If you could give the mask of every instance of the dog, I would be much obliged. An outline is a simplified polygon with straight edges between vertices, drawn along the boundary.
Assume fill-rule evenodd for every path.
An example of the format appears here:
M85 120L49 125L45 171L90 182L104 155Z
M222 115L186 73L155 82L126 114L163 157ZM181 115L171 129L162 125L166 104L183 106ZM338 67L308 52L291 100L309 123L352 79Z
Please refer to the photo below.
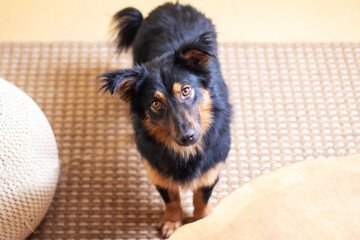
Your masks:
M162 237L167 238L182 224L183 213L180 202L179 187L189 188L193 190L194 219L198 220L210 214L211 208L208 203L214 187L219 180L219 172L228 154L231 142L230 137L231 106L228 99L228 90L221 73L220 66L217 56L217 44L215 28L211 21L196 9L188 5L167 3L156 8L144 20L139 10L132 8L127 8L120 11L114 16L117 48L119 52L132 48L134 64L133 69L122 69L101 74L97 78L102 84L99 90L105 92L109 91L112 95L116 93L130 105L130 109L137 148L141 155L150 180L155 185L165 204L165 212L161 221L159 229Z

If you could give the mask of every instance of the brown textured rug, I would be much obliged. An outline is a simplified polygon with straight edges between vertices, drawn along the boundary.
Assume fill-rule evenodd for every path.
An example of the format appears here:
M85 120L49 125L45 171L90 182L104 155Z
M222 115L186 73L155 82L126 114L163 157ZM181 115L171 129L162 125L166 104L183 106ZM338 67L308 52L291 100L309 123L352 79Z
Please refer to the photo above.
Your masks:
M96 75L111 69L130 67L132 63L130 55L115 56L115 49L104 43L70 43L0 43L0 76L15 84L32 97L42 109L53 127L57 140L62 168L55 197L46 217L29 239L158 239L158 233L155 227L163 211L163 204L156 190L148 181L134 143L133 133L126 105L116 97L105 95L101 97L93 80ZM232 146L225 169L211 199L213 205L221 198L255 177L279 167L304 159L355 154L360 152L360 43L343 44L233 44L220 44L219 56L224 76L230 89L230 98L233 105ZM190 192L183 192L183 205L188 215L192 213L192 197Z

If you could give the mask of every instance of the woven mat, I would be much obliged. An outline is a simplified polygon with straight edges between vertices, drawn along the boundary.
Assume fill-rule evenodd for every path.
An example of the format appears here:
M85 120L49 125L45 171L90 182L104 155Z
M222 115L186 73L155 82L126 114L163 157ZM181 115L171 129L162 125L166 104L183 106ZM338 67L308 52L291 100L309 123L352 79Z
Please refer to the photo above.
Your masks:
M131 67L131 55L116 56L112 47L104 43L0 43L0 76L20 87L36 101L50 121L57 139L62 168L56 195L47 215L42 223L28 239L159 239L155 226L163 210L163 204L156 190L148 181L135 146L133 133L126 105L117 98L105 95L101 98L93 81L96 75L110 69ZM211 199L211 204L215 205L218 200L257 176L293 162L311 158L348 155L360 152L360 44L220 44L219 55L224 76L228 84L234 112L232 126L232 145L225 169ZM192 197L190 192L183 192L183 206L189 216L192 211Z

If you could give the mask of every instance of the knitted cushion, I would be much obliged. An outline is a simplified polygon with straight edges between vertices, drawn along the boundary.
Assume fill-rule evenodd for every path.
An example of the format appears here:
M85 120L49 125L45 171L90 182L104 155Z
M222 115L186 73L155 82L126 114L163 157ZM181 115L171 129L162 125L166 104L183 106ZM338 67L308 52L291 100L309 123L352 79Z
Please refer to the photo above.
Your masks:
M0 239L24 239L33 231L43 218L52 200L56 187L59 171L59 165L57 147L53 132L44 114L33 100L18 88L4 80L0 78Z

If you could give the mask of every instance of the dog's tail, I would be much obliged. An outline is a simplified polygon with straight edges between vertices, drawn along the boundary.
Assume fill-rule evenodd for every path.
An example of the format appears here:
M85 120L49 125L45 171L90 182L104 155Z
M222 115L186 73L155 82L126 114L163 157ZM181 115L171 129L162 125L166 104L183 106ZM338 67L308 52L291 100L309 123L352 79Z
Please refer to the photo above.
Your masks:
M130 47L135 38L137 32L143 20L143 17L140 11L134 8L129 7L122 10L116 13L113 17L113 22L115 26L114 31L114 32L116 36L116 40L115 41L119 52L126 50Z

